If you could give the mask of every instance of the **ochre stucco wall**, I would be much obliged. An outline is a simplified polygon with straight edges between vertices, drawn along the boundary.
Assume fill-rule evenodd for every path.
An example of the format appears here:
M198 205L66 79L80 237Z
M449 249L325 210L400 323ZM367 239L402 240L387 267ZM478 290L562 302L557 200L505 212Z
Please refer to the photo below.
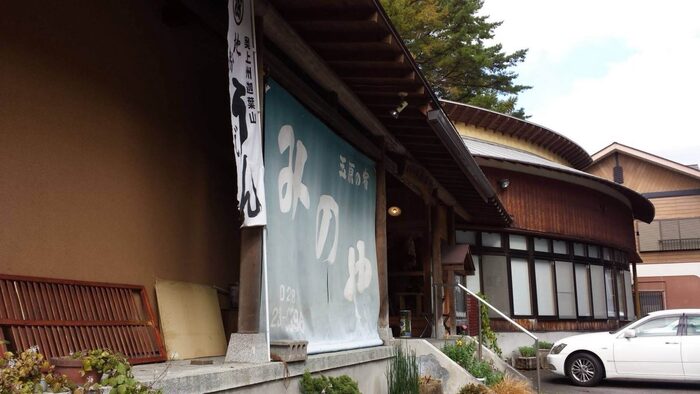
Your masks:
M164 22L162 1L56 2L4 2L0 7L0 171L0 273L145 285L154 301L153 284L157 277L223 286L238 280L238 235L235 205L235 174L229 122L225 43L194 19L169 28Z
M455 126L459 134L466 137L470 137L503 145L526 151L536 155L563 165L570 166L572 165L561 157L542 147L532 143L495 131L478 127L461 122L455 122Z

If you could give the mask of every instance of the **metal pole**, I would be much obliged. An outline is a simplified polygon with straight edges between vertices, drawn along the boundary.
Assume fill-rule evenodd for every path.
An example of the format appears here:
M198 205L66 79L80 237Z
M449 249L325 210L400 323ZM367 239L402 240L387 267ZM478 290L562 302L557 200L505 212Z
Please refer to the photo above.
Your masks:
M478 355L479 361L482 361L482 326L481 307L481 303L477 298L478 316Z
M537 375L537 393L539 394L540 392L541 383L540 376L540 367L539 346L539 341L536 337L535 342L536 359Z

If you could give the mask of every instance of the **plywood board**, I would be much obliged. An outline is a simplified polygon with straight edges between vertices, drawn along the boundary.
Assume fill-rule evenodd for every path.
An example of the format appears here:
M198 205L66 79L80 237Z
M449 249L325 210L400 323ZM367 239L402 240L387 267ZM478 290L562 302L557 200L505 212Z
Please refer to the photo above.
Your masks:
M163 280L158 279L156 283L156 294L162 330L168 357L172 359L187 359L200 357L221 356L226 353L227 344L216 290L212 287L198 284Z

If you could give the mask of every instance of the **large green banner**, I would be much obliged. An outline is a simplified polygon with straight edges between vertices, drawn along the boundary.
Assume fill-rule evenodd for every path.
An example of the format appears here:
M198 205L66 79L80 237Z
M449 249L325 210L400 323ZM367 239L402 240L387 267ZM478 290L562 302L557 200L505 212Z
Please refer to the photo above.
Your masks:
M293 339L308 340L308 353L315 353L370 346L381 344L377 331L379 300L376 273L375 218L376 183L375 164L332 131L278 84L270 80L265 95L265 180L268 216L266 250L268 279L270 336L272 340Z

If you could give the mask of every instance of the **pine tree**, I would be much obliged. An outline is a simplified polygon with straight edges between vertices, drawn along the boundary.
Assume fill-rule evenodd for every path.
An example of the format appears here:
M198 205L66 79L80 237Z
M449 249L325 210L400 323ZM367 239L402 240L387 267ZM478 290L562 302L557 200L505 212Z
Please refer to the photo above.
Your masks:
M467 103L522 118L527 118L522 108L517 108L517 94L531 87L517 84L515 80L518 75L512 70L516 65L524 61L527 51L526 49L516 51L510 54L504 53L501 43L490 43L494 36L494 30L503 22L489 22L488 16L478 15L484 0L382 0L383 6L439 98Z

